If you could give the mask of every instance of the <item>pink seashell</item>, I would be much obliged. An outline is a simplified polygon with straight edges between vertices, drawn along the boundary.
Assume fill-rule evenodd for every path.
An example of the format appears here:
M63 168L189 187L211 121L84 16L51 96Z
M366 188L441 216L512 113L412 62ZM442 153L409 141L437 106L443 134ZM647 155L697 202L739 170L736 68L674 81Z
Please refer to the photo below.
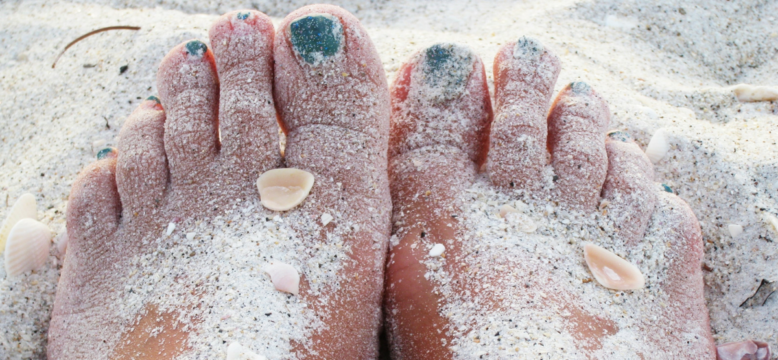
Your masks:
M770 360L771 354L769 344L758 341L746 340L746 341L727 343L717 347L717 360Z
M299 291L299 285L300 277L298 271L291 265L284 263L276 262L265 266L264 271L270 275L273 284L276 289L280 291L298 295Z
M605 249L591 243L587 243L584 247L584 254L587 265L597 281L606 288L618 290L632 290L644 288L645 282L644 277L638 268L634 265Z

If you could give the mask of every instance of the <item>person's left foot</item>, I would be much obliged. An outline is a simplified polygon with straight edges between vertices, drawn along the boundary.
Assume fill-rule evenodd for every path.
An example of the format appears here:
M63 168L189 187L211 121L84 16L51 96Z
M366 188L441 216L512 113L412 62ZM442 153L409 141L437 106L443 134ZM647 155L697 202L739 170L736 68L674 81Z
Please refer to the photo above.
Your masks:
M387 269L386 300L387 327L393 359L649 359L712 359L716 357L703 295L701 264L702 248L699 224L687 204L654 181L651 163L626 132L605 133L610 124L607 103L587 84L577 81L563 88L547 112L560 65L556 56L532 39L523 38L502 48L495 59L495 108L494 122L483 65L475 53L454 44L439 44L420 52L402 66L392 88L392 126L390 134L390 170L394 229ZM645 276L645 288L633 291L612 291L597 283L585 263L583 247L588 241L598 244L635 263ZM625 274L604 266L601 270L614 282ZM486 161L486 174L477 174Z
M220 17L210 30L211 47L195 39L175 47L162 61L158 74L159 99L149 98L128 118L121 132L118 150L103 151L101 159L84 169L72 188L67 214L69 245L57 292L49 333L48 359L123 359L222 358L232 342L268 358L343 359L375 358L378 350L383 272L390 211L386 157L390 99L382 64L365 30L350 13L330 5L308 6L287 16L276 35L268 17L255 11L236 11ZM264 172L283 166L308 171L316 178L310 194L299 207L282 213L266 210L260 203L256 180ZM286 263L300 273L299 295L278 292L263 269L274 263ZM280 153L276 110L287 139L284 158ZM229 351L239 352L242 347L235 345ZM292 285L283 288L294 293Z

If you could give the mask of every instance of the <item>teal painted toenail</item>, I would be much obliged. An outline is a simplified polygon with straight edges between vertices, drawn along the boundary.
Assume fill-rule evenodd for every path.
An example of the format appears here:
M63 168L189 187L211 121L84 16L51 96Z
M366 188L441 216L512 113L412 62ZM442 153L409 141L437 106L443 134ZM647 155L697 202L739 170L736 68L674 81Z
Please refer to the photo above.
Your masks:
M331 15L325 14L319 14L302 17L290 23L291 37L291 42L295 51L301 56L303 60L310 64L317 64L326 59L336 54L340 49L343 38L343 29L338 19Z
M577 94L583 94L588 93L591 89L591 88L587 83L580 81L575 81L577 82L573 82L569 85L572 91Z
M202 42L198 40L192 40L185 45L187 53L192 56L201 57L207 52L207 46Z
M514 58L537 58L543 53L544 49L543 45L539 43L536 39L523 36L517 41L516 47L514 51Z
M630 142L632 139L629 133L622 131L614 131L607 134L612 139L624 142Z
M161 104L160 99L155 96L150 96L146 99L148 100L155 101L157 104Z
M663 183L661 185L664 191L665 191L669 193L674 193L672 189L667 185Z
M101 149L101 150L97 152L96 156L98 160L100 160L105 158L114 153L117 150L111 147L106 147L108 148Z
M424 54L425 58L422 67L424 78L428 85L437 91L432 92L434 98L439 101L444 101L454 99L460 96L464 91L471 72L473 67L473 57L472 53L469 49L453 44L436 44L427 49Z
M239 12L236 17L240 20L246 20L250 15L250 13L248 12Z

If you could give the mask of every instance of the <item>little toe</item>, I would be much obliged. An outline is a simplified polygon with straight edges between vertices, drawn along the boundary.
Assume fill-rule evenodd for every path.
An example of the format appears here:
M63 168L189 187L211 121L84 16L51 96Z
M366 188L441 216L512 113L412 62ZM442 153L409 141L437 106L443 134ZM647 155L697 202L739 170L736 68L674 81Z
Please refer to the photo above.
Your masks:
M156 97L152 96L141 104L128 118L120 131L119 154L117 161L116 180L123 207L123 218L130 223L137 216L149 215L161 207L168 180L168 171L164 143L165 121L165 113Z
M219 86L213 54L205 44L198 40L192 40L174 47L161 62L157 76L157 84L162 104L165 109L167 117L165 124L165 149L169 163L172 185L186 185L198 183L204 171L213 161L219 149L218 126Z
M110 269L116 259L109 255L118 244L111 240L118 229L122 207L115 179L116 165L116 150L110 148L100 152L101 159L85 168L79 175L73 185L69 198L67 212L68 248L57 290L51 321L49 327L48 358L62 358L66 352L77 354L82 350L70 348L72 344L80 343L75 338L85 335L66 330L80 318L84 318L92 305L91 301L105 289L99 289L100 281L91 281L103 269Z
M640 148L632 141L630 135L624 132L616 131L608 134L605 143L607 154L608 166L607 175L602 188L603 205L604 209L614 222L618 230L618 236L628 244L635 244L642 239L656 203L657 191L654 180L653 166L650 161Z
M568 85L558 94L548 118L548 145L555 174L554 181L560 201L565 202L570 206L585 209L594 209L599 200L608 165L603 135L607 129L609 122L609 112L607 104L587 83L575 82Z
M381 61L367 33L355 17L342 9L331 5L315 5L302 8L287 16L277 30L274 48L275 70L274 92L281 125L287 136L285 159L287 166L311 172L315 178L315 185L302 207L303 211L316 218L335 215L334 223L320 233L307 235L303 241L326 242L333 232L340 232L349 250L349 263L337 273L342 280L336 296L338 300L326 304L307 297L306 284L301 284L301 296L314 304L313 309L329 327L313 334L309 344L297 344L294 350L299 358L376 358L378 350L378 333L381 321L380 310L386 242L389 236L391 203L389 196L387 169L387 149L389 122L389 100L388 89ZM346 220L355 225L354 230L346 232Z
M671 193L662 191L657 193L656 210L651 220L646 239L652 242L654 251L662 251L663 255L650 257L662 260L661 271L656 280L668 297L662 306L665 315L654 319L655 323L650 327L664 330L649 333L649 337L661 350L682 358L715 359L715 345L711 335L709 315L705 302L703 277L701 265L704 254L701 230L697 219L689 206L681 198Z
M547 162L547 127L546 116L553 89L561 68L560 61L555 55L534 39L523 37L516 42L504 45L496 56L494 64L495 92L495 120L491 127L489 163L488 169L491 180L495 185L530 190L537 189L543 185L542 171Z
M273 44L275 33L271 20L265 14L252 10L230 12L220 17L211 28L209 34L219 75L220 85L219 120L221 140L221 155L223 160L229 162L231 172L245 172L245 179L253 182L263 172L278 166L281 160L277 122L272 91L273 73Z
M73 186L69 197L66 217L69 241L68 246L68 255L85 242L93 241L112 234L117 230L122 210L122 206L116 184L117 149L107 148L98 153L99 160L88 166L80 173Z

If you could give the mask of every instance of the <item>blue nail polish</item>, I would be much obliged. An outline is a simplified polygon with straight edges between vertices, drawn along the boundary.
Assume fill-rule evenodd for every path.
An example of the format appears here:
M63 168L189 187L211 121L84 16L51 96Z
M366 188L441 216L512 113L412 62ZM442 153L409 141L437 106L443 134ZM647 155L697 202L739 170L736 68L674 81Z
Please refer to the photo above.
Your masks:
M663 190L669 193L674 193L672 189L667 185L663 183L661 185Z
M591 89L591 87L586 83L582 81L577 81L570 83L569 88L576 94L584 94L588 93Z
M516 46L514 50L514 58L537 58L541 56L544 51L544 46L540 42L533 38L522 36L517 42Z
M245 20L250 16L250 12L238 12L236 16L238 20Z
M624 142L630 142L633 140L632 139L629 133L622 131L612 131L607 134L609 138L616 140Z
M343 37L343 29L338 19L331 15L323 14L304 16L290 23L291 42L295 51L298 53L305 62L315 65L328 58L333 56L340 50Z
M155 101L157 104L161 104L160 99L155 96L150 96L146 99L148 100Z
M206 45L202 42L198 40L192 40L185 45L187 53L192 56L201 57L206 53L208 49Z
M425 81L430 87L442 90L434 96L437 101L444 101L454 99L460 96L464 91L471 72L472 72L474 55L469 49L455 44L436 44L427 49L424 54L424 61L421 65Z
M105 147L107 148L101 149L98 153L97 151L96 158L99 160L103 159L114 153L115 153L116 149L111 147Z

